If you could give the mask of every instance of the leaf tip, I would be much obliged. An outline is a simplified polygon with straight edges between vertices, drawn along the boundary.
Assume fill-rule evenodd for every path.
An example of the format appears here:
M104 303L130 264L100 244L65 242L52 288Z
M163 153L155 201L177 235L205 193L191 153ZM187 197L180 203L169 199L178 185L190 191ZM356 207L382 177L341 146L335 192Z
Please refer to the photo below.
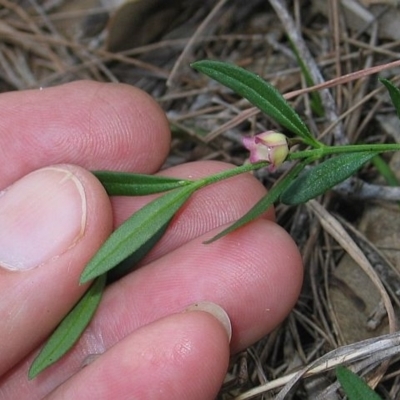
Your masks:
M51 365L52 365L54 361L51 357L51 359L47 358L44 358L41 352L40 352L34 360L31 365L28 372L28 380L32 380L36 378L37 376Z
M30 381L37 377L37 375L38 375L40 371L36 371L36 368L33 367L35 367L33 363L28 372L28 380Z
M96 268L98 264L95 262L93 262L94 257L86 266L82 272L79 279L79 285L81 285L85 284L103 274L104 273L97 268Z
M196 70L197 70L198 65L200 61L195 61L191 63L190 62L190 67Z
M218 237L217 236L219 235L217 235L207 240L202 242L202 244L207 245L212 243L218 239Z
M85 273L85 270L84 270L81 275L79 281L79 285L81 285L85 284L92 279L91 274L89 273Z

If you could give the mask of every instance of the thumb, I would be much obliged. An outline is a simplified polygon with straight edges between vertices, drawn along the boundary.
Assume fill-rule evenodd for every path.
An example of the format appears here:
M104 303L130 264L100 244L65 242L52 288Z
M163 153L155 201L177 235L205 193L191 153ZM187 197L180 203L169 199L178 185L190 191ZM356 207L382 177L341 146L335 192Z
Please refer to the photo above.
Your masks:
M103 188L94 176L80 167L68 165L58 165L34 171L0 192L0 318L1 322L0 327L0 376L28 353L38 346L68 311L82 294L87 287L78 285L80 274L86 264L110 233L112 228L112 213L108 197Z

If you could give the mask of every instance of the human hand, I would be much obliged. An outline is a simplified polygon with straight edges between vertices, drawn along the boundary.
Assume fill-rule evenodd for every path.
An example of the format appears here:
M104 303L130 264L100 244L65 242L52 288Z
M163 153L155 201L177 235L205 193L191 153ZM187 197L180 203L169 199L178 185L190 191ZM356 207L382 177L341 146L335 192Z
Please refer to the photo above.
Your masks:
M167 399L214 399L226 374L230 352L237 352L259 339L282 321L294 305L301 287L302 275L301 260L296 246L286 232L273 222L272 212L211 244L202 244L225 226L244 214L266 191L261 184L248 173L197 191L175 217L163 238L141 263L140 268L107 288L94 319L78 343L64 358L31 381L27 379L28 368L42 343L87 288L77 284L83 268L115 227L155 196L109 199L101 185L88 170L102 169L121 170L148 174L157 172L168 153L170 137L168 124L162 111L148 95L129 86L89 82L79 82L48 89L8 93L0 95L0 151L2 163L0 180L0 265L27 269L19 272L0 267L0 399L86 399L162 398ZM171 168L160 173L173 177L194 178L211 174L230 167L225 163L200 161ZM226 328L211 314L220 308L212 305L211 312L185 311L189 306L203 301L214 302L225 310L232 324L232 337L230 345ZM229 325L222 311L220 318Z

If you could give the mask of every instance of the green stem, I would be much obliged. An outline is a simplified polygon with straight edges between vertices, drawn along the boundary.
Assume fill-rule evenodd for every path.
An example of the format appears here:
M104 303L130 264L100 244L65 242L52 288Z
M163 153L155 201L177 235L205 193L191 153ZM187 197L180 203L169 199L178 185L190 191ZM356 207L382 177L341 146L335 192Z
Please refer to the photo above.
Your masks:
M400 150L400 144L362 144L358 145L330 146L323 146L319 148L301 151L289 154L287 160L308 159L308 163L314 160L319 159L328 155L335 154L357 152L374 151L383 152ZM267 166L270 164L264 161L252 164L246 164L238 167L223 171L213 175L195 181L191 184L200 188L237 175L259 169Z
M247 164L227 170L218 173L210 176L205 177L194 182L194 184L200 188L237 175L255 170L268 166L270 164L264 161L252 164Z
M357 152L374 151L381 152L392 151L396 151L400 150L400 144L362 144L358 145L354 145L332 146L324 146L317 149L313 149L301 151L289 154L287 160L293 160L298 159L309 158L318 159L328 155L335 154Z
M372 151L377 152L393 151L400 150L400 144L362 144L358 145L330 146L324 146L308 150L294 152L288 155L287 160L307 159L307 164L313 161L332 154ZM244 173L263 168L270 164L267 162L263 161L252 164L247 164L220 172L219 173L196 180L189 184L197 189L201 188L225 179Z

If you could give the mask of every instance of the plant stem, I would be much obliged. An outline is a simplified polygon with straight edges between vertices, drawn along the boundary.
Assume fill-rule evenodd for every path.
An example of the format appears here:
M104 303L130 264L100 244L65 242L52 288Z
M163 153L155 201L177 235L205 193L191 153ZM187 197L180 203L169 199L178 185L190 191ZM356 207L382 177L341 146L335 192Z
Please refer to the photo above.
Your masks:
M195 181L195 184L200 188L234 176L247 172L255 170L268 166L270 164L264 161L252 164L247 164L227 170L218 173Z
M298 159L309 158L318 159L328 155L335 154L357 152L366 152L364 151L379 152L396 151L400 150L400 144L363 144L359 145L354 145L332 146L324 146L317 149L313 149L301 151L289 154L287 160L293 160Z
M362 144L358 145L328 146L323 146L319 148L301 151L289 154L287 160L308 159L308 163L326 156L333 154L370 151L379 152L393 151L400 150L400 144ZM227 170L218 173L195 181L189 185L194 185L200 188L237 175L269 166L268 162L263 161L252 164L247 164Z

